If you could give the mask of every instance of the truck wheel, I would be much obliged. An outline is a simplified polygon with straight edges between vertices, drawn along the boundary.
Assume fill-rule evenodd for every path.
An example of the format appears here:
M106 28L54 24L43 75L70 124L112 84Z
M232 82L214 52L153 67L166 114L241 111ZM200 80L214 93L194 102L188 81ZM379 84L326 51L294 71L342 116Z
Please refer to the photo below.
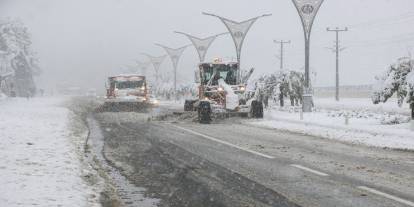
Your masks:
M193 107L194 109L193 105L194 101L190 100L185 100L184 107L184 111L192 111L194 110Z
M250 111L252 119L253 118L263 118L263 103L259 101L255 100L253 102L252 100Z
M210 103L205 101L203 101L199 103L198 112L198 117L199 123L205 124L209 124L211 121L211 110Z

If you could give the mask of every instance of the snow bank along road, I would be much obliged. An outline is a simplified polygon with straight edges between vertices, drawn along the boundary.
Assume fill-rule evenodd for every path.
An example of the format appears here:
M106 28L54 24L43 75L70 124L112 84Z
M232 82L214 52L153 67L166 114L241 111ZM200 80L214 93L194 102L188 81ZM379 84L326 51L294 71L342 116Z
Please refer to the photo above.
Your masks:
M224 123L202 125L188 121L161 122L153 121L148 122L143 119L122 119L123 114L111 115L123 129L118 129L117 133L107 134L108 143L113 146L110 153L114 157L121 157L120 152L129 154L124 160L116 158L116 162L123 162L130 166L134 164L134 159L144 159L135 155L137 146L141 148L148 148L151 144L145 145L139 145L135 143L142 139L152 140L152 145L171 146L157 149L164 157L171 156L184 162L186 166L186 173L191 172L193 177L198 175L199 180L205 179L202 173L197 173L204 167L201 163L207 162L212 163L218 168L223 168L236 175L255 183L263 189L273 190L274 194L266 194L277 196L288 206L290 202L303 206L360 206L369 207L414 206L414 153L351 145L320 138L260 128L239 124L237 120L229 120ZM136 177L143 173L141 168L131 168L130 177ZM145 166L150 170L155 168L148 159ZM113 125L105 125L105 127L112 127L110 131L115 132L117 127ZM118 135L123 131L129 131L124 135ZM211 176L214 170L204 176ZM178 153L177 148L186 152ZM159 165L166 164L161 162L153 165ZM145 116L140 113L133 116ZM253 191L258 189L250 186ZM228 182L234 182L228 177ZM217 170L216 175L222 172ZM193 160L202 159L198 162Z
M383 104L373 105L371 100L367 98L342 99L339 103L331 99L321 99L315 98L317 109L311 113L299 114L299 107L282 107L275 106L267 110L262 120L252 121L247 121L246 124L250 124L255 126L271 128L326 138L338 140L344 142L366 145L370 146L414 151L414 122L409 123L410 115L403 115L410 112L408 104L404 104L402 108L399 108L396 99L390 99L387 103Z
M99 192L82 178L86 175L90 175L89 168L80 161L80 151L83 147L86 129L77 128L78 132L72 131L72 121L76 121L69 110L61 106L63 100L56 98L37 98L28 100L15 98L0 100L0 206L4 207L23 206L99 206Z

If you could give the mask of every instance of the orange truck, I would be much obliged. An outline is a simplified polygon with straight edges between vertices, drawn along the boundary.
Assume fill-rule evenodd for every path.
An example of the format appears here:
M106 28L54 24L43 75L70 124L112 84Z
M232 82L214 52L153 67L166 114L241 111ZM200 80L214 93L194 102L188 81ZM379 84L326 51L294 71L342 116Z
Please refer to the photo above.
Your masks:
M144 76L132 74L130 75L120 75L109 77L106 86L106 90L107 92L104 107L105 108L111 111L137 111L144 110L154 105L153 101L151 101L145 75Z

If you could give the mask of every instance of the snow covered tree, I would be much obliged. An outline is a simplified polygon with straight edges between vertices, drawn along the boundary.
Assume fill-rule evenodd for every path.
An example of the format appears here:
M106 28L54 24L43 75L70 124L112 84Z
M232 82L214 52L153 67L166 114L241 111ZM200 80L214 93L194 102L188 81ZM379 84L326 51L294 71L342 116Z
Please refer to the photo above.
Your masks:
M414 118L414 69L412 68L411 72L408 74L406 80L408 84L408 92L407 103L411 104L410 105L411 111L411 116L413 120ZM413 61L411 61L411 66L413 66Z
M290 71L289 76L288 89L287 91L290 98L291 104L292 106L301 104L302 102L303 91L305 78L304 79L304 75L302 72L294 71Z
M36 57L31 48L31 44L30 36L27 29L23 24L23 23L17 20L4 20L0 22L0 47L1 63L0 74L10 74L12 71L12 77L8 79L8 83L6 83L9 87L9 94L20 96L29 96L34 94L36 90L35 84L33 78L34 75L39 75L40 73Z
M268 99L272 97L279 100L280 106L284 106L284 98L289 96L292 106L299 105L302 101L303 90L304 82L304 73L296 71L282 70L284 71L279 71L273 74L263 76L257 81L262 88L262 95L261 93L262 100L267 107L268 103Z
M388 69L382 76L376 77L376 82L374 85L374 90L372 96L372 100L375 105L381 102L384 103L395 94L396 94L398 101L398 105L401 107L405 99L409 103L412 111L412 118L414 118L414 99L413 95L414 89L414 76L413 72L414 60L407 58L400 58L395 64L391 65Z

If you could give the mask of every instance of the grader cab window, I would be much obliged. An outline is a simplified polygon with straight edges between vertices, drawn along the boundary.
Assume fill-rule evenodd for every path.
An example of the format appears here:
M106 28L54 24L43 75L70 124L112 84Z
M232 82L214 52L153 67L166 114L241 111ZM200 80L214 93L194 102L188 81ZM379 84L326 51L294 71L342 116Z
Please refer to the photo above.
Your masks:
M212 85L217 85L218 83L218 79L223 79L227 84L232 85L236 85L237 83L237 78L236 80L237 74L237 65L235 64L204 64L200 66L201 68L202 83L204 84L208 84L211 79L212 81Z

